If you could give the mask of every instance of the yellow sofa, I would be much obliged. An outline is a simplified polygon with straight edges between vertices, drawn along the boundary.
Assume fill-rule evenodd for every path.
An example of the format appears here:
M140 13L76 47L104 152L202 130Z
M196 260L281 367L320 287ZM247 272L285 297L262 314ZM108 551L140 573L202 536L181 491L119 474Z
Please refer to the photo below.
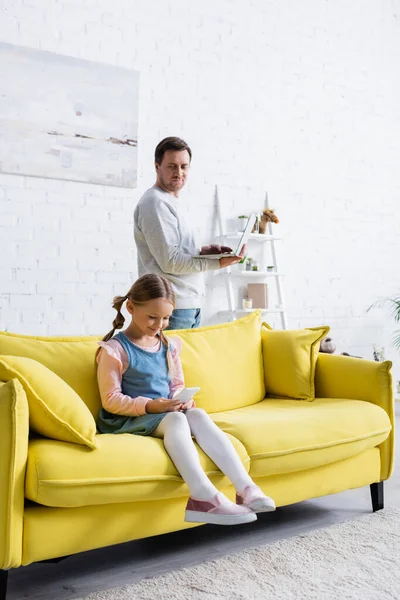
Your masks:
M49 338L0 333L0 580L4 599L8 569L110 545L196 526L182 520L189 491L165 451L161 440L149 437L96 434L94 422L100 406L96 377L95 356L97 337ZM243 463L261 488L274 498L277 507L370 484L374 511L383 507L383 481L390 477L393 466L393 399L390 362L380 363L348 357L318 353L320 339L328 332L327 328L280 332L261 326L260 313L256 311L233 323L168 333L182 338L182 362L187 386L201 386L197 401L229 436ZM233 498L234 491L228 480L199 448L202 465L215 485Z

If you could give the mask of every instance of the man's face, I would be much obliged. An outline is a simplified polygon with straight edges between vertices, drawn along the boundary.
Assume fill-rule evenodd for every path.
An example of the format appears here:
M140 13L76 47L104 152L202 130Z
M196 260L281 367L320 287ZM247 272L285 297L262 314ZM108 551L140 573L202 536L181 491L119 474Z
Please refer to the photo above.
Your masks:
M161 164L155 163L157 175L157 185L162 189L177 196L185 184L190 166L190 156L187 150L176 151L174 150L167 150L164 155Z

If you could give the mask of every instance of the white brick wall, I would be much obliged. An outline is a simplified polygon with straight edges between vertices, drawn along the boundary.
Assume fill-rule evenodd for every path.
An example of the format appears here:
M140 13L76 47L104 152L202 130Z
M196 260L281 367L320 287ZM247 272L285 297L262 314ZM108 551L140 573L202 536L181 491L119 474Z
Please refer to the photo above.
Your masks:
M132 233L132 211L142 192L154 182L153 153L156 143L166 135L181 135L192 145L194 157L190 181L182 199L196 224L200 240L207 244L216 232L213 187L217 183L223 187L227 213L233 217L251 208L261 208L265 189L281 219L279 230L284 237L280 250L290 327L328 323L339 350L370 357L373 343L384 345L400 376L400 363L389 342L395 326L383 310L366 314L366 307L380 295L392 295L400 290L398 259L400 252L399 182L400 146L400 86L397 68L400 60L400 1L308 0L304 2L269 0L204 0L195 3L184 0L115 0L112 4L107 0L3 0L0 10L0 40L139 70L141 74L139 132L139 187L134 191L78 183L0 175L0 278L0 327L13 331L39 334L108 332L113 315L108 306L114 294L126 291L136 275L136 259ZM224 307L225 297L216 277L207 277L210 287L204 322L215 321L218 310Z

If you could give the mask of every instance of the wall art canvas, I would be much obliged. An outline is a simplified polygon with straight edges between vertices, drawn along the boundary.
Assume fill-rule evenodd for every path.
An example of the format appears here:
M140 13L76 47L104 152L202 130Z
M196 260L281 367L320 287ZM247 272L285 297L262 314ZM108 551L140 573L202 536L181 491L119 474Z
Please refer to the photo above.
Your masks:
M137 186L137 153L139 73L135 71L4 43L0 43L0 173L6 173L77 181L98 184L132 188Z

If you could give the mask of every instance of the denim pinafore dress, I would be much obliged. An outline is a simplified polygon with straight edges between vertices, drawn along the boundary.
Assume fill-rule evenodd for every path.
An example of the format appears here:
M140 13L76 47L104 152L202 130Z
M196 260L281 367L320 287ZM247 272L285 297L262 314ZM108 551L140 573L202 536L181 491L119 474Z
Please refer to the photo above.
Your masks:
M155 399L161 397L168 398L170 393L170 377L167 362L166 348L161 342L160 349L156 352L149 352L132 343L124 333L120 332L112 338L120 342L128 357L128 367L122 377L121 387L122 393L132 397L143 396ZM117 415L109 412L102 407L97 420L97 427L100 433L128 433L145 436L151 434L168 413L148 414L136 417Z

